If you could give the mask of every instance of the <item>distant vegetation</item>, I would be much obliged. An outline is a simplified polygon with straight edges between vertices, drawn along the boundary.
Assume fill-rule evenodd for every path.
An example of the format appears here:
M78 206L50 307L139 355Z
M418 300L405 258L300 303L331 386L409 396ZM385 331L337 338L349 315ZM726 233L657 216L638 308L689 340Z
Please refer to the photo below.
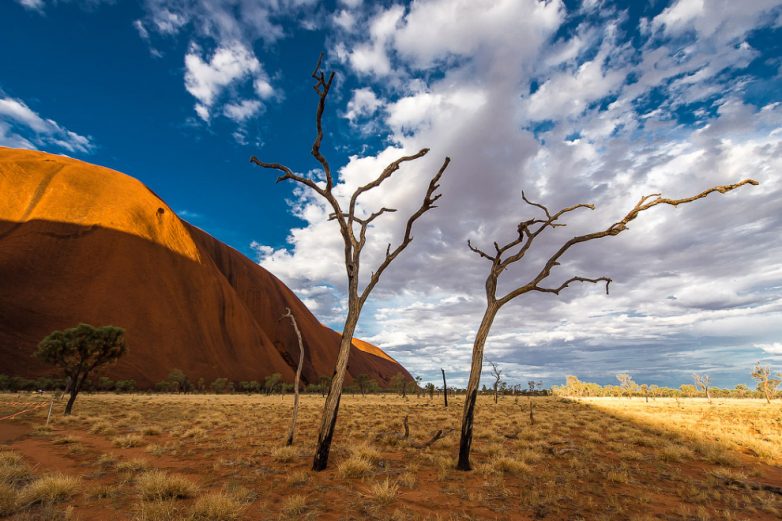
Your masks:
M752 374L757 383L756 389L750 389L746 384L739 384L731 389L715 387L710 385L710 379L707 375L693 374L693 384L683 384L676 388L636 383L629 374L624 373L616 375L619 385L601 385L597 383L581 381L577 376L567 376L565 386L552 386L552 393L558 396L581 397L644 397L647 401L658 397L679 398L704 397L727 398L765 398L768 402L779 394L779 387L782 382L782 375L778 373L773 373L770 367L757 364Z

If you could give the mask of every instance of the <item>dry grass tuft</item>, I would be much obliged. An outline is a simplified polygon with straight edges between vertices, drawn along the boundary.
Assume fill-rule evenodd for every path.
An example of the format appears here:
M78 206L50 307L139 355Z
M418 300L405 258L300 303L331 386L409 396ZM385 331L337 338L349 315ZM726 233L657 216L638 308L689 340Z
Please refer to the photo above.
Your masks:
M370 491L368 495L373 501L381 505L388 505L396 499L399 491L399 484L390 481L387 477L384 481L375 483L370 487Z
M285 446L272 449L271 454L270 454L273 461L280 463L288 463L294 460L298 455L298 448L291 446Z
M282 504L282 514L289 516L297 516L305 512L307 505L307 500L304 495L294 494L287 497Z
M243 511L245 506L231 496L221 492L211 492L198 498L195 503L191 511L191 519L195 521L230 521L237 520Z
M137 483L140 492L144 500L155 500L178 499L189 498L194 497L198 490L198 486L188 479L182 476L176 475L170 475L163 471L153 470L143 474L138 478Z
M15 512L17 500L16 499L16 491L11 486L4 483L0 483L0 517L9 515Z
M337 465L337 473L340 477L347 478L356 478L369 475L373 470L373 466L370 460L363 457L351 457Z
M136 434L126 434L128 435L117 436L112 439L112 443L115 447L124 448L128 448L137 447L141 446L144 442L144 438L140 435Z
M77 494L80 486L80 479L59 473L44 476L36 479L24 487L19 493L17 499L17 504L19 508L25 508L35 504L46 503L54 503L63 501Z
M32 479L32 475L27 465L20 454L10 451L2 451L0 454L0 483L11 485L19 485L27 482Z

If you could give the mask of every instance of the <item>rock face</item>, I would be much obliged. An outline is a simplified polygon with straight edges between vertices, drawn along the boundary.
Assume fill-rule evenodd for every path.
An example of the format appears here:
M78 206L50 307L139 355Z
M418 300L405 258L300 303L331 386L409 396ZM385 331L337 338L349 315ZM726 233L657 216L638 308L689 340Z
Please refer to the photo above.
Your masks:
M225 378L235 381L259 380L275 372L292 383L300 349L289 321L278 320L288 306L296 317L305 343L304 383L316 383L321 376L330 376L335 364L340 335L320 324L299 299L276 277L238 252L179 218L164 202L139 181L121 173L65 157L40 152L0 148L0 367L0 373L30 377L51 374L53 370L30 356L38 342L51 331L84 323L121 326L127 331L128 354L104 372L110 378L133 378L141 388L164 379L173 368L181 369L191 380ZM350 359L348 380L364 372L384 386L398 372L410 378L405 369L377 347L356 340Z

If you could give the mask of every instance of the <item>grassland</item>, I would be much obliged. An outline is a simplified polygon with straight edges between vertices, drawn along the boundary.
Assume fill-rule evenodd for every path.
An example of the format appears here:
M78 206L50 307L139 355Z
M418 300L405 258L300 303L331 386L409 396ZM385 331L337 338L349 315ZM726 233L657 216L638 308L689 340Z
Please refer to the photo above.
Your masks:
M534 398L536 424L530 425L528 400L505 397L495 405L489 397L480 397L473 448L473 473L455 471L461 399L453 396L447 410L438 399L389 396L344 396L328 471L316 473L309 470L323 398L305 395L302 400L296 445L283 447L293 398L288 396L194 395L80 395L72 417L57 416L45 427L46 407L0 422L0 517L19 520L47 519L118 520L349 519L413 520L545 519L562 520L774 520L782 518L782 496L772 490L782 484L782 404L748 400L715 400L712 406L698 399L671 400ZM436 429L458 429L426 449L411 445L431 438ZM410 439L399 440L404 416L409 416ZM0 403L20 400L14 395L0 395ZM0 405L0 417L17 410Z

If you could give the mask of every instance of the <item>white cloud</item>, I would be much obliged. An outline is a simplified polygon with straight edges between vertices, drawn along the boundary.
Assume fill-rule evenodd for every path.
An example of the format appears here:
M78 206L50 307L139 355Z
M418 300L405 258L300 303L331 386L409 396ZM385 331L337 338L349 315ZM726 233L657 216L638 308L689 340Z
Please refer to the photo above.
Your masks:
M380 12L369 22L369 31L370 41L355 47L349 55L349 60L353 69L359 73L380 76L388 75L391 71L391 64L387 52L387 48L390 43L390 39L394 32L404 13L404 7L396 5Z
M225 115L240 124L250 118L244 114L259 114L261 105L254 111L247 110L259 102L252 99L252 105L245 103L250 95L244 83L250 82L255 95L261 100L282 99L282 92L272 84L253 48L258 41L271 45L286 36L286 24L295 19L305 28L316 29L315 20L307 18L318 0L277 0L266 2L251 0L144 0L145 17L133 23L141 38L147 42L153 56L161 56L160 49L152 46L159 42L168 43L171 36L186 34L192 43L185 56L185 88L198 100L193 109L201 120L208 122L216 115ZM204 49L214 49L210 56L205 54ZM244 137L244 129L240 128L236 131ZM236 109L243 103L243 110Z
M201 57L202 51L197 45L192 45L185 59L185 86L188 92L196 98L197 102L195 109L200 118L205 121L210 121L211 109L226 89L237 85L248 79L253 78L257 89L266 94L271 88L265 78L265 72L253 52L240 43L234 42L226 46L217 48L211 56L205 59ZM260 102L253 100L239 100L225 105L223 113L236 121L243 121L258 112L261 106Z
M42 117L28 106L21 100L3 96L0 100L0 145L31 149L57 147L72 153L78 152L89 153L94 147L91 139L63 127L54 120Z
M42 12L44 8L45 4L44 0L17 0L18 3L24 7L31 10Z
M379 99L371 88L362 88L360 89L355 89L352 96L347 105L347 110L344 116L352 123L361 118L371 117L383 106L383 102Z
M782 342L773 342L775 343L761 344L756 345L765 352L775 355L782 355Z
M237 103L229 103L224 106L224 112L227 117L238 123L243 122L258 113L262 107L262 104L256 100L242 100Z
M557 209L580 201L597 203L597 211L576 215L528 254L527 264L502 274L501 294L523 279L568 236L607 225L627 212L642 193L687 196L714 185L754 176L762 185L677 208L656 209L639 218L624 235L574 249L552 275L552 285L574 274L614 277L610 297L593 286L576 287L561 296L530 294L501 311L487 346L489 356L517 372L511 379L540 375L553 379L574 371L586 377L609 378L612 371L631 370L663 384L706 366L728 371L753 364L757 345L774 345L782 335L782 277L778 231L782 223L782 104L755 107L742 100L742 85L723 72L744 68L758 53L740 44L762 20L762 1L731 20L732 12L706 3L709 25L683 10L645 23L646 41L632 46L620 28L628 15L601 7L574 30L552 39L569 15L561 2L418 0L405 11L393 6L367 18L367 30L345 34L334 46L366 81L378 80L365 89L383 103L383 119L393 143L374 156L350 158L334 191L342 198L401 154L430 146L429 156L403 168L383 190L361 199L361 212L391 206L400 210L376 221L362 263L365 278L383 256L387 244L399 239L406 215L416 207L428 180L446 154L454 159L442 182L443 199L415 225L414 241L387 272L364 310L359 333L386 348L412 370L430 378L443 366L459 385L466 380L472 340L484 307L482 291L488 265L465 248L467 238L490 250L492 241L512 239L519 221L538 214L520 201L520 191ZM325 221L329 209L305 191L298 191L293 210L306 224L291 231L287 249L259 248L262 263L299 293L315 285L324 289L305 297L318 303L318 317L339 327L344 280L341 240L334 223ZM706 105L691 114L697 123L685 125L677 120L694 100ZM386 30L368 31L368 27L387 15ZM348 102L346 113L360 114L355 94ZM687 26L701 32L699 39L686 40ZM535 129L533 121L551 119L550 128ZM531 83L541 86L530 95Z

